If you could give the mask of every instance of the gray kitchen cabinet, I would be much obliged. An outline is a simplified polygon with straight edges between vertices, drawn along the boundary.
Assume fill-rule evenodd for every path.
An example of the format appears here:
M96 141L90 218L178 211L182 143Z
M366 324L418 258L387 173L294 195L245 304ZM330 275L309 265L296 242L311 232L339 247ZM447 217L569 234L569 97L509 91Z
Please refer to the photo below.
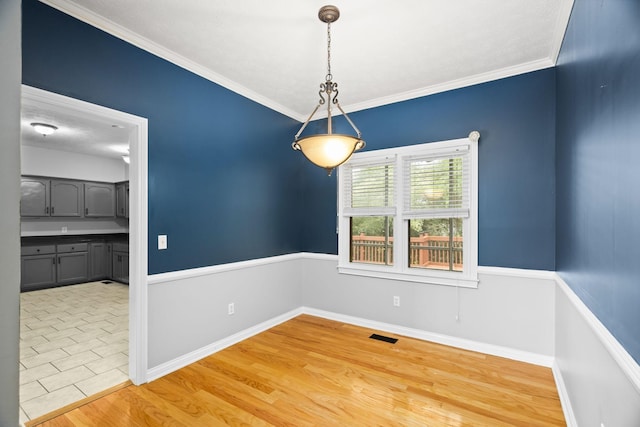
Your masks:
M110 276L110 272L107 268L107 266L111 261L108 257L107 248L107 243L103 242L93 242L89 244L89 268L88 279L91 281L100 280Z
M112 241L108 238L91 238L67 239L53 238L38 238L39 242L27 243L23 242L21 249L21 291L28 291L99 280L108 278L117 281L128 284L129 280L129 246L127 240L119 240Z
M57 259L55 251L55 245L31 246L22 248L21 265L21 291L26 291L40 289L52 286L56 283Z
M83 183L78 181L56 180L50 180L50 195L51 199L50 216L61 217L83 217Z
M113 252L113 280L123 283L129 284L129 257L128 253L122 252Z
M106 246L106 261L107 277L111 279L113 279L113 255L112 257L113 249L113 244L111 243L107 243Z
M83 186L82 182L70 180L63 180L32 177L21 177L21 203L20 211L22 217L83 217Z
M56 283L58 284L79 283L88 281L88 243L77 243L75 244L67 244L57 245L57 266Z
M48 179L25 177L21 177L21 191L20 214L23 217L32 217L49 216L50 202L50 183Z
M116 183L116 216L123 218L129 218L129 182Z
M102 183L86 182L84 185L84 191L85 217L115 217L115 184Z
M129 255L128 244L114 243L112 246L112 279L119 282L124 283L129 283Z

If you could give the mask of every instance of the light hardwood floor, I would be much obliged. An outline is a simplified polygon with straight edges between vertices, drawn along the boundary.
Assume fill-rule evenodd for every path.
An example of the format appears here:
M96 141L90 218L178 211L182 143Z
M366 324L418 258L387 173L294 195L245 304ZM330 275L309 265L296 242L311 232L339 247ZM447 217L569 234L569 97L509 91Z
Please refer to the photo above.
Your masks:
M302 315L143 386L128 386L48 421L40 426L212 426L225 425L270 426L561 426L565 424L551 369L458 349L400 336L396 345L368 338L377 331L306 315Z

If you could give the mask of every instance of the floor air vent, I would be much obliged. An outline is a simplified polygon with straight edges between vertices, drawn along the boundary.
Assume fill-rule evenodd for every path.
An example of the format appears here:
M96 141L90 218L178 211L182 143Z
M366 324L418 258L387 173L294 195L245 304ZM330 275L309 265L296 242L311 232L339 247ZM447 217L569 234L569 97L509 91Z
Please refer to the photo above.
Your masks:
M102 284L110 284L114 282L107 280L101 281Z
M372 334L369 338L386 342L394 344L399 340L397 338L393 338L376 334Z

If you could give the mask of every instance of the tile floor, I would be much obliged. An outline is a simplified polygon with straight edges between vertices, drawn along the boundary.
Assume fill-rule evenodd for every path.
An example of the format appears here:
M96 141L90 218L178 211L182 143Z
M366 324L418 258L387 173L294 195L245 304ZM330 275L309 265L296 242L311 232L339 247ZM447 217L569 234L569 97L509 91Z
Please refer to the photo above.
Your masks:
M20 365L20 423L35 418L128 380L128 286L115 282L106 284L99 281L82 284L22 293L21 298Z

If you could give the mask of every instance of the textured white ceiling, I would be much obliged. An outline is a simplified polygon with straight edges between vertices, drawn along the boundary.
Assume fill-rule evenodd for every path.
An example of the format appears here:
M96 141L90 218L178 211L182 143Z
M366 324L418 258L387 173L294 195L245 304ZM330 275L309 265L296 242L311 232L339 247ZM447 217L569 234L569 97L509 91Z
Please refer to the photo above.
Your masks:
M339 6L341 18L332 25L332 69L334 80L340 86L340 101L347 113L549 67L555 64L574 0L344 0L336 2L321 0L135 0L40 0L45 3L297 120L304 121L316 105L318 88L326 73L326 25L317 18L318 9L327 3Z
M87 154L104 157L119 158L126 153L129 146L129 136L132 130L132 126L124 122L103 116L86 110L82 111L56 103L49 102L41 97L27 96L23 94L21 110L21 145ZM35 122L49 124L59 127L57 131L46 137L39 133L30 125Z

